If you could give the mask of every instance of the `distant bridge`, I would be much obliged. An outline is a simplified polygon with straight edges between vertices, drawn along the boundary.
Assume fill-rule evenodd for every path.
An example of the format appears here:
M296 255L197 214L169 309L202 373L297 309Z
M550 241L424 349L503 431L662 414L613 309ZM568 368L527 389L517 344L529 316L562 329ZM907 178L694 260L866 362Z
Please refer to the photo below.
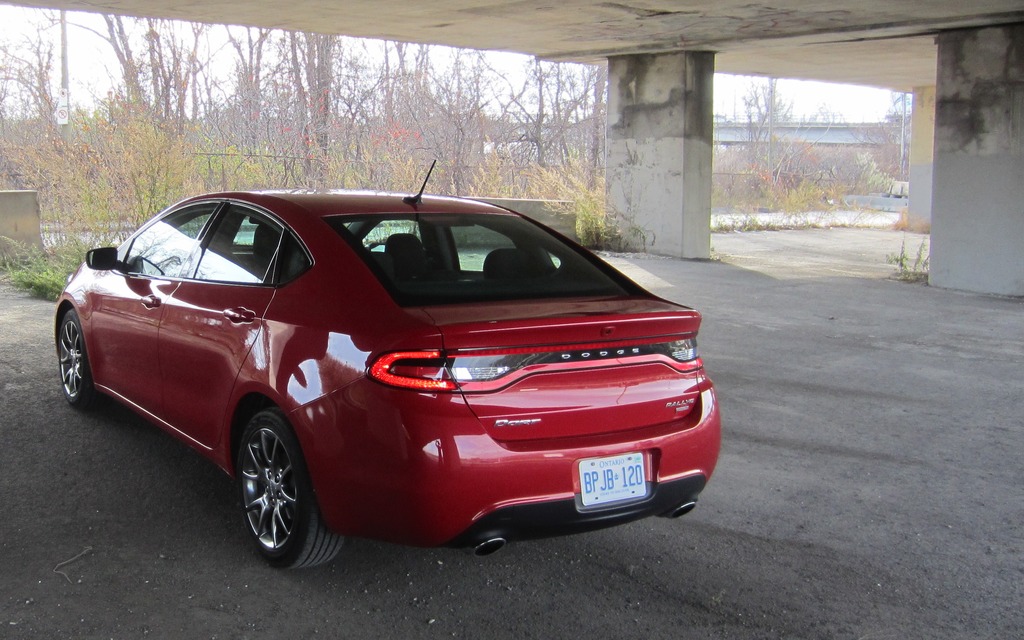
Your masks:
M885 131L888 125L884 123L775 123L772 128L773 137L779 141L826 145L842 145L875 146L889 141ZM714 144L725 145L750 144L752 135L752 125L744 123L715 122ZM760 125L759 134L762 139L767 139L767 125Z

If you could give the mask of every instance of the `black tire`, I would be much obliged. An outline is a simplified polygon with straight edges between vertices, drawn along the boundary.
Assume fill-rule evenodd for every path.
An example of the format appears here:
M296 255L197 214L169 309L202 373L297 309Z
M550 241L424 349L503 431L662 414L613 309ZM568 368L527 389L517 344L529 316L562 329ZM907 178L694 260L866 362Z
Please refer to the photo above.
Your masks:
M61 319L56 338L57 356L63 394L69 405L76 409L86 410L96 406L100 395L94 386L82 328L77 313L73 310L68 310Z
M323 524L298 440L280 411L275 408L258 412L250 421L243 432L236 466L243 515L247 531L253 538L259 551L272 566L284 568L310 567L333 560L341 548L344 538L328 530Z

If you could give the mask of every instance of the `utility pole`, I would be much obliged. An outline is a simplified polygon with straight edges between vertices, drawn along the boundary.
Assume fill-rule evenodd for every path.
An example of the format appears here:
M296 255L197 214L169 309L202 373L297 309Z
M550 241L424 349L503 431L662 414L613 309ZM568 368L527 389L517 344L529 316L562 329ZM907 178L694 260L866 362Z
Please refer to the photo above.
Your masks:
M62 138L66 144L71 141L71 133L69 101L69 61L67 39L67 30L66 11L60 10L61 45L61 90L55 115L58 123L61 127Z

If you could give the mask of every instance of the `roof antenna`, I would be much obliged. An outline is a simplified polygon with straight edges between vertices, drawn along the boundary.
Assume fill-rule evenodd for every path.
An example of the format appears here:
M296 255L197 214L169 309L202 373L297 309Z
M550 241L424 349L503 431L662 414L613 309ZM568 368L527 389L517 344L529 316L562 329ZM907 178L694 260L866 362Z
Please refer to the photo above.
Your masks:
M436 163L436 159L434 159L428 171L420 190L417 194L404 197L402 202L412 205L420 204L425 188Z

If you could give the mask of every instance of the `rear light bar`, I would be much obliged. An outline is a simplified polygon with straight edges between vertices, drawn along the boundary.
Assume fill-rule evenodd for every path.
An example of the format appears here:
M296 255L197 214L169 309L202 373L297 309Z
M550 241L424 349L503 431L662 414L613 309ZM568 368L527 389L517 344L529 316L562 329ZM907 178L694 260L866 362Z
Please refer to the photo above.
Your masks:
M702 367L695 338L691 337L651 343L649 339L627 341L551 346L519 347L454 351L447 354L440 350L404 351L383 354L372 363L368 371L369 377L387 385L425 392L456 391L464 384L482 383L487 387L493 386L488 384L527 368L576 368L578 364L623 359L665 360L681 371L692 371Z
M624 342L569 345L550 347L475 350L454 353L448 357L453 378L458 382L482 382L494 380L529 366L587 362L647 356L666 356L676 363L695 363L689 369L699 367L696 338L686 338L663 342L651 343L649 339Z

